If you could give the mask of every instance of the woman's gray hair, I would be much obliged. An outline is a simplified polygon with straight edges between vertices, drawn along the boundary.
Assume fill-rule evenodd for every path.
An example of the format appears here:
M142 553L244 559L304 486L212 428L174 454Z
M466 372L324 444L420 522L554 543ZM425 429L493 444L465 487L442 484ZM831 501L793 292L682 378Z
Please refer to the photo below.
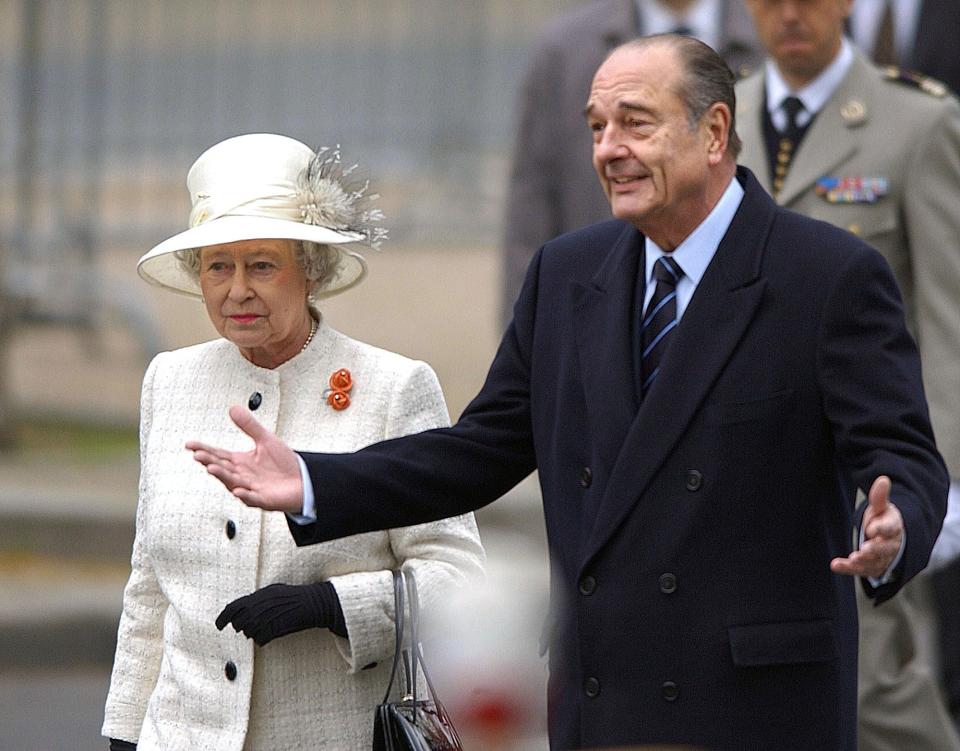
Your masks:
M335 247L310 241L290 240L293 246L295 260L303 271L309 283L310 289L309 299L314 302L329 280L335 275L340 252ZM200 248L175 251L178 263L199 285L200 267Z

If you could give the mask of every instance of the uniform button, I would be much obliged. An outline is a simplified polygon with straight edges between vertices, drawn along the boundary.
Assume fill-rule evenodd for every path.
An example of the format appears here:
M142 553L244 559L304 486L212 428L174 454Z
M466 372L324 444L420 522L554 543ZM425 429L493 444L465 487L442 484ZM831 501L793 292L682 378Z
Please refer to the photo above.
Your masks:
M687 472L685 480L685 485L687 490L693 492L697 491L702 487L703 481L703 474L699 471L694 469Z
M662 695L664 700L672 702L678 698L679 693L679 689L678 685L671 681L667 681L662 684Z
M671 573L664 573L659 578L660 592L667 594L671 594L675 592L677 588L677 580L675 575Z
M598 696L600 692L600 683L595 677L588 677L584 683L584 690L587 696L591 698L594 698Z
M237 667L233 661L227 661L224 670L226 678L230 681L234 681L237 676Z
M233 520L227 520L225 527L225 532L227 537L232 540L236 534L236 526Z
M579 587L580 593L586 596L592 595L596 588L596 579L591 576L585 576L580 580Z
M255 391L250 395L248 402L248 406L251 411L254 411L258 409L262 402L262 397L261 393Z
M583 488L587 488L591 485L592 481L592 470L588 467L583 467L580 474L580 483Z

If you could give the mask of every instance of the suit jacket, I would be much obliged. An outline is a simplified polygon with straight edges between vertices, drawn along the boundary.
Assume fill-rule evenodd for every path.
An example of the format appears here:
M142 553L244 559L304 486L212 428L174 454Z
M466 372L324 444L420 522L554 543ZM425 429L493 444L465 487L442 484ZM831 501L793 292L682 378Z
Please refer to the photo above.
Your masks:
M815 118L796 153L777 201L786 207L852 231L881 252L892 267L905 301L908 322L920 345L925 387L937 442L953 477L960 479L960 269L960 123L960 106L952 96L934 96L914 85L885 75L858 52L851 68L827 104ZM762 72L737 84L737 126L744 145L739 162L753 170L763 187L769 188L771 180L765 154L761 121L764 102L764 85ZM832 204L826 195L818 195L817 182L826 177L884 178L888 183L885 195L874 202L845 200Z
M299 544L322 541L369 528L457 513L490 502L536 467L541 485L558 615L551 645L550 731L553 749L673 742L726 750L855 748L857 630L852 580L830 573L830 558L849 552L853 494L884 472L893 478L893 497L903 513L909 541L895 580L871 594L882 601L924 566L945 510L947 475L933 442L923 397L918 358L889 268L875 251L843 231L778 208L747 170L740 170L744 200L676 329L657 378L638 410L631 367L631 300L644 240L634 227L615 220L574 232L545 244L532 263L509 326L481 391L454 427L376 445L347 456L304 454L318 499L318 523L291 529ZM367 503L366 496L392 499L389 505Z
M567 12L545 30L527 70L518 101L519 121L508 191L505 224L503 302L504 325L508 321L525 272L536 250L546 241L566 231L610 218L610 209L591 164L592 141L582 113L588 97L594 73L611 49L639 35L643 27L635 0L599 0ZM734 71L744 72L763 58L750 19L739 0L721 0L723 12L721 53Z
M295 548L282 516L244 507L195 464L182 446L188 437L202 433L239 449L245 442L226 415L229 404L246 402L254 391L262 396L256 416L288 440L320 450L349 451L380 439L448 424L443 398L433 372L425 365L347 338L322 323L308 349L275 369L262 369L245 360L233 344L223 339L156 356L145 375L141 405L141 481L131 575L125 593L103 734L138 742L140 751L205 748L219 750L314 748L347 751L371 747L373 707L383 699L394 647L392 569L401 564L415 569L424 601L437 602L450 587L480 572L483 553L472 516L366 535L305 550ZM231 628L217 632L213 621L227 602L274 582L303 583L331 580L339 596L350 639L341 639L325 629L312 629L282 637L261 648ZM330 375L342 366L350 369L355 383L349 408L337 412L324 401Z

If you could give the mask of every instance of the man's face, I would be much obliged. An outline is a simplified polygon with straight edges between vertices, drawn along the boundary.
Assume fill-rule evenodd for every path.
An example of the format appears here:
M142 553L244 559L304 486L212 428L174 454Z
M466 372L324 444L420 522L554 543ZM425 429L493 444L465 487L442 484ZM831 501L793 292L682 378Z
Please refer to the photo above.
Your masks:
M593 134L593 164L616 217L632 223L665 249L672 249L669 238L684 237L683 231L692 220L694 228L703 217L702 209L708 174L708 149L712 134L702 123L691 127L686 108L678 93L683 67L674 50L665 45L652 45L642 49L622 50L607 60L596 72L586 110L587 120Z
M809 82L827 67L838 52L846 18L850 12L853 0L746 0L746 6L751 14L759 37L769 55L773 58L782 74L792 86L799 87Z

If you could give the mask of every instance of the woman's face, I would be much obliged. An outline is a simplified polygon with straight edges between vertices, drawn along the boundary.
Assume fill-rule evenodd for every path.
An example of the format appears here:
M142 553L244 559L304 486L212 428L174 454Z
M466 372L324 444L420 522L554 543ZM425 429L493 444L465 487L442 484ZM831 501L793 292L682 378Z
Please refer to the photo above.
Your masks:
M283 239L262 239L241 241L202 248L200 252L200 285L208 316L219 333L237 346L246 358L260 367L273 368L297 354L309 335L311 323L307 302L308 281L295 256L295 241Z

